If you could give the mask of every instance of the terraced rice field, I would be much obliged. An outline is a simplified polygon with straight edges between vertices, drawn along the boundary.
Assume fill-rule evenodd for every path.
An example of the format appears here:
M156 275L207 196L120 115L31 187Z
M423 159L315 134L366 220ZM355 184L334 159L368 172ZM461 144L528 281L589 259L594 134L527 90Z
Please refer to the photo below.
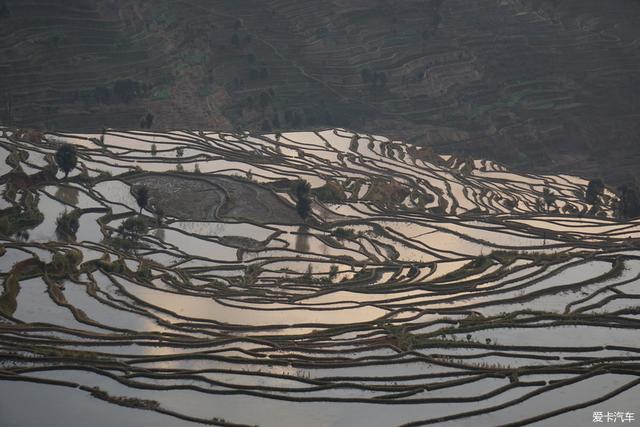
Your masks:
M636 410L638 387L638 298L640 222L613 220L613 195L606 192L598 211L583 203L586 181L577 177L515 174L490 161L462 161L376 136L356 135L342 129L269 135L177 131L168 133L108 131L101 135L39 134L4 128L0 142L0 218L37 219L1 242L0 351L0 411L4 425L152 425L369 426L470 425L587 425L594 411ZM150 201L142 213L146 229L132 242L118 237L120 224L139 213L133 192L140 184L150 188ZM50 168L57 144L64 141L78 145L79 164L66 180ZM312 213L305 222L297 215L292 183L300 178L311 183ZM76 237L64 239L56 233L56 218L65 211L80 215ZM548 206L541 198L546 187L557 196Z

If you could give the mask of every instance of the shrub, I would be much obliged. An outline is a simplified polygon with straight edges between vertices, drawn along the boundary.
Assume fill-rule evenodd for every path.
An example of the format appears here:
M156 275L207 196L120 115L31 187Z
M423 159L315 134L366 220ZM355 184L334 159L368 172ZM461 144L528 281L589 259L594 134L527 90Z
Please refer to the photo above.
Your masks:
M65 211L59 215L56 221L56 230L59 236L63 239L75 239L76 234L79 228L79 223L80 211L74 210L70 212Z
M329 277L332 281L333 280L337 277L339 270L337 265L332 265L330 266Z
M310 186L308 182L304 180L299 180L294 186L294 190L297 200L296 205L296 209L298 213L302 219L306 219L311 211L311 201L309 197Z
M146 208L149 200L149 190L147 186L142 185L134 188L133 194L140 209L140 214L142 213L142 209Z
M319 200L326 202L342 202L346 199L346 195L342 187L339 182L333 181L328 181L325 185L315 190L314 189L314 193Z
M406 326L397 326L390 324L386 324L382 326L388 334L393 338L397 347L404 351L411 351L418 343L418 337L409 331Z
M307 195L307 197L299 198L296 204L296 209L298 213L302 219L306 219L311 211L311 203L310 201Z
M106 272L121 274L126 273L128 268L127 267L125 261L120 258L112 262L107 261L109 260L99 260L99 267Z
M152 275L152 271L150 266L149 263L143 260L139 264L138 270L136 271L135 275L140 279L147 280L151 279Z
M554 205L556 200L557 200L557 195L550 190L550 188L546 187L543 190L543 200L546 207L547 212L552 204L553 205Z
M374 179L368 192L364 195L363 199L383 204L399 204L409 195L410 191L398 182L392 180L386 181L379 179Z
M618 188L619 196L619 200L617 210L618 215L622 218L632 218L640 216L640 198L635 187L627 185L623 185Z
M0 235L9 237L15 234L19 235L23 233L27 234L24 230L34 227L42 222L44 218L43 214L38 209L38 196L28 191L23 191L18 206L14 206L3 210L0 216Z
M147 232L147 226L145 220L140 216L133 217L129 217L119 226L118 231L119 235L124 239L132 241L138 239Z
M589 182L585 194L585 199L586 203L593 205L598 204L599 200L599 196L603 193L605 188L602 180L598 179L594 179Z
M352 239L356 237L356 233L351 229L339 227L332 231L333 236L337 238L338 239Z
M81 251L74 249L72 249L62 253L57 253L53 255L52 260L47 266L47 273L55 276L64 277L77 274L78 270L78 266L82 261L83 257Z
M62 144L57 150L55 154L55 159L56 163L61 170L65 173L65 178L67 178L70 171L76 167L77 163L77 155L75 146L68 144Z

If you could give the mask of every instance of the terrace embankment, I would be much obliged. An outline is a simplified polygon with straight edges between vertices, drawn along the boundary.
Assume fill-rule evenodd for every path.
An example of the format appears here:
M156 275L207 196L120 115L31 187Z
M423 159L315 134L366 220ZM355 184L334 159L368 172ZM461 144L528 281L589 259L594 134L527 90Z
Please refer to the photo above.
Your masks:
M9 425L92 425L103 427L151 424L160 427L207 425L281 427L344 425L358 427L442 425L521 425L542 421L564 426L584 426L592 422L592 408L632 408L637 405L640 304L640 221L616 219L617 197L606 188L587 198L587 181L571 175L517 174L494 162L439 155L383 137L335 129L277 134L182 131L167 132L106 130L100 134L46 133L0 128L0 413ZM67 174L56 170L54 154L62 142L75 146L78 164ZM311 209L303 219L292 206L307 193Z

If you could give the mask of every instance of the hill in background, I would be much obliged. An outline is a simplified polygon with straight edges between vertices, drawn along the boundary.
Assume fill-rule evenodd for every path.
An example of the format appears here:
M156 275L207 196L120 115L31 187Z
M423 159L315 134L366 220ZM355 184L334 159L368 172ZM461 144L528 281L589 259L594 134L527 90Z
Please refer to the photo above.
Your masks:
M330 0L245 0L241 1L175 0L0 0L0 120L5 124L67 130L138 127L272 130L339 126L434 146L437 150L504 161L515 167L604 177L608 182L619 183L633 179L639 159L640 68L639 35L640 2L632 0L606 2L599 0L432 0L411 1Z

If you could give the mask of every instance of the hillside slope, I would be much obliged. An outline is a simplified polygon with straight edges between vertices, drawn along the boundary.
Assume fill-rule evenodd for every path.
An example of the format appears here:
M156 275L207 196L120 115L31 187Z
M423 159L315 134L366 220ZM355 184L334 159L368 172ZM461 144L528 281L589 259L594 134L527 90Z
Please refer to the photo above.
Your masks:
M294 129L337 126L381 134L452 152L498 160L529 169L569 172L587 177L601 175L613 184L631 180L638 162L640 57L638 35L639 2L631 0L604 2L597 0L443 0L400 1L328 0L209 1L79 0L60 2L49 0L7 0L0 4L0 117L4 123L73 130L119 127L242 129Z

